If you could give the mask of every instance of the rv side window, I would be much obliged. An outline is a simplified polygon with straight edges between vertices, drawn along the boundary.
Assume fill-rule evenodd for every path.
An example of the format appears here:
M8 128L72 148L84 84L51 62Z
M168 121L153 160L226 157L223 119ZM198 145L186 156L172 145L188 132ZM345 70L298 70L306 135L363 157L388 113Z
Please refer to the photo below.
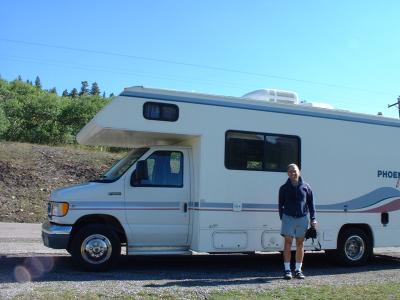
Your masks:
M225 149L225 165L227 169L242 170L252 170L269 171L286 172L287 165L291 163L295 163L300 166L300 139L296 136L282 135L263 133L256 133L236 131L228 131L226 134Z
M156 151L148 157L146 161L148 169L148 179L138 182L134 182L133 186L150 187L183 187L183 152L167 151Z
M226 139L226 147L225 162L228 169L247 170L263 170L264 142L264 136L259 134L246 133L234 132L228 132Z
M151 120L165 121L174 122L178 120L179 114L179 109L177 105L171 104L152 102L145 102L143 108L143 114L144 118Z
M287 172L287 166L292 163L296 163L300 168L300 139L294 136L274 135L266 135L265 146L265 170L270 171L274 171Z

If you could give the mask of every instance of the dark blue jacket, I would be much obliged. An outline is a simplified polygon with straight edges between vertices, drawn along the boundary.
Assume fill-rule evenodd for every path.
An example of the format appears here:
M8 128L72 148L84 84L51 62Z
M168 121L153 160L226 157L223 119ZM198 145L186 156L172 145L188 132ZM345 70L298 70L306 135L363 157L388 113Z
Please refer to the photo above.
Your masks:
M295 217L300 217L305 216L310 213L310 219L315 219L315 208L313 198L313 194L310 186L299 177L299 183L295 188L291 182L289 178L286 183L280 187L279 194L279 215L282 220L282 214L284 214Z

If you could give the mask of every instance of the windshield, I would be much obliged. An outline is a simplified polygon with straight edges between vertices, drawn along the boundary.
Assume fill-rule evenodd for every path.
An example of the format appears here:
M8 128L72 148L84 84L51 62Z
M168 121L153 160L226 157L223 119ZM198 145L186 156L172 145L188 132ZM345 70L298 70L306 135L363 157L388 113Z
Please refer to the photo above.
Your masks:
M107 171L103 174L99 180L95 180L98 182L111 182L116 180L126 172L144 153L148 151L149 148L138 148L131 151L123 158L116 163Z

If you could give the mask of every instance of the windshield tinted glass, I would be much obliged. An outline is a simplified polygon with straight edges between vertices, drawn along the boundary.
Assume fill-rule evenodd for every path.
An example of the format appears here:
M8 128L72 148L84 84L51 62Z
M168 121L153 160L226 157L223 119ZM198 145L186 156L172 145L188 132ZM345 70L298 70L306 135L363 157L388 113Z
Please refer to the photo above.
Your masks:
M100 181L107 182L116 180L117 179L121 176L150 148L136 148L138 149L134 149L128 153L125 157L120 160L115 164L107 171L102 175L100 180L97 181Z

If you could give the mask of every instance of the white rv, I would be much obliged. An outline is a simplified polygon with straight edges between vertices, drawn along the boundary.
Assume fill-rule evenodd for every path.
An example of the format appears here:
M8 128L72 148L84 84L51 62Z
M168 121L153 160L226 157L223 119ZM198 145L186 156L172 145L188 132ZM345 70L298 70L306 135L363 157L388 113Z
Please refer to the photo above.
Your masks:
M259 98L229 97L137 87L126 89L99 113L79 132L77 139L80 144L129 147L134 149L96 181L53 191L48 208L49 222L43 224L42 233L44 243L47 247L68 249L77 264L89 270L104 270L111 266L121 253L121 247L126 247L127 255L154 254L190 254L195 252L218 253L282 251L283 247L278 212L278 189L287 179L286 167L290 163L297 163L301 168L303 177L312 186L316 205L318 224L318 241L307 240L305 250L315 250L318 242L324 250L334 252L344 264L353 265L365 263L372 254L373 247L400 246L400 138L400 121L396 119L300 105L294 93L274 91L273 99L263 100Z

